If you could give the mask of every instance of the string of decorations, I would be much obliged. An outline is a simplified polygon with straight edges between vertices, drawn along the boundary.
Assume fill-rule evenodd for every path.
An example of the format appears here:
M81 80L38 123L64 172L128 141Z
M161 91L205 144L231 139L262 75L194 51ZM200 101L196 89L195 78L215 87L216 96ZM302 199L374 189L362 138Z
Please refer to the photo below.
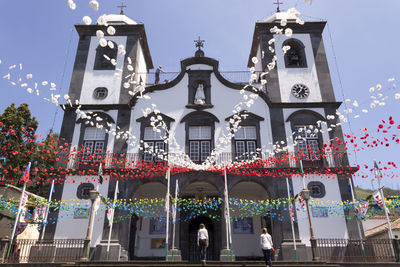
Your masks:
M303 220L301 213L305 211L305 207L302 206L298 199L289 198L282 198L270 200L253 200L234 198L230 198L229 203L233 221L234 220L257 216L266 216L275 217L279 220L290 220L292 217L296 221ZM115 201L102 197L102 204L97 212L98 216L96 218L100 221L104 220L104 214L109 207L113 207L118 211L113 222L116 223L134 217L152 218L159 220L165 220L165 198L141 199L119 199ZM180 198L176 199L172 198L172 202L177 201L177 209L181 215L176 219L179 221L189 221L192 219L205 214L211 218L217 220L224 220L222 210L224 203L223 198L193 199ZM58 211L58 217L54 218L50 217L46 223L54 223L58 220L71 219L77 216L86 215L86 213L91 207L90 201L85 201L78 199L48 202L44 200L38 200L34 202L36 210L35 212L26 212L25 217L29 219L35 217L35 213L40 215L40 211L44 206L49 205L53 211ZM359 206L360 202L311 199L309 203L310 208L314 210L313 217L337 216L349 219L358 216L354 213L345 212L353 210ZM0 198L0 208L7 211L14 216L17 213L18 205L18 200ZM396 196L386 200L386 205L389 210L397 212L400 211L400 197ZM370 218L375 216L381 214L381 209L374 205L370 205L371 207L362 219ZM290 217L290 205L295 205L294 209L298 214Z

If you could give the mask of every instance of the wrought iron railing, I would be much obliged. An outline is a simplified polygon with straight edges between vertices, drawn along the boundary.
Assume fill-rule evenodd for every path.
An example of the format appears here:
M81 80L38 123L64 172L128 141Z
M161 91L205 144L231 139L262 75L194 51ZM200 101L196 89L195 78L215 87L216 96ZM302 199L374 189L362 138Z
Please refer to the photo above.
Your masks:
M4 262L13 263L36 263L67 262L79 261L84 255L84 239L66 239L44 240L21 239L19 240L14 240L10 250L7 247L5 255Z
M229 81L233 83L237 83L245 85L250 83L255 84L261 84L261 80L260 76L262 72L257 71L257 72L252 73L249 71L221 71L220 73L222 77ZM169 72L163 73L162 71L159 75L159 79L158 84L162 84L167 83L175 79L181 72ZM155 72L150 72L148 73L139 74L141 73L136 74L141 75L147 78L146 85L149 86L156 84L155 77Z
M351 239L317 239L317 256L320 260L330 262L384 262L395 261L395 256L393 248L392 240L388 239L367 239L363 240Z
M256 162L255 166L266 168L300 168L300 159L305 168L321 168L336 167L349 168L349 163L346 153L330 154L328 153L322 154L317 158L312 159L304 158L300 153L275 153L261 152L246 154L240 154L228 152L222 152L210 157L210 162L215 165L222 165L236 163L247 163ZM104 153L91 156L84 155L79 152L60 152L56 158L55 168L70 169L98 169L101 162L104 169L126 169L135 168L144 161L143 153L127 153L123 154L113 153ZM189 157L183 153L165 153L154 158L154 163L159 164L168 163L172 165L183 166L189 162Z

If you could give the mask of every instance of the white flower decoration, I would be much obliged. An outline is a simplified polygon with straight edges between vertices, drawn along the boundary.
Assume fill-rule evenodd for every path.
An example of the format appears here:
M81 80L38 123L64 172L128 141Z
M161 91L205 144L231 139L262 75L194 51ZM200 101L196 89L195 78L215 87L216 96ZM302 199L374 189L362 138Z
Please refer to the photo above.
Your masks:
M84 16L82 19L82 20L86 25L90 25L92 23L92 19L88 16Z

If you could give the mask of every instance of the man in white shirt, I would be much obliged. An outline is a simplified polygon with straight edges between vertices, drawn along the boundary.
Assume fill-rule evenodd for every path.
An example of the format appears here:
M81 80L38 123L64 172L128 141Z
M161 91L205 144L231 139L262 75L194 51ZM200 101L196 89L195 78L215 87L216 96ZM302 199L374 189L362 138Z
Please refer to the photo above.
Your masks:
M272 261L271 261L273 250L273 244L271 235L268 234L267 229L268 228L263 228L262 233L260 237L260 242L261 248L263 253L266 266L272 267Z
M198 231L197 245L200 247L200 257L204 267L206 260L206 249L208 246L209 241L208 232L203 223L200 224L200 228Z

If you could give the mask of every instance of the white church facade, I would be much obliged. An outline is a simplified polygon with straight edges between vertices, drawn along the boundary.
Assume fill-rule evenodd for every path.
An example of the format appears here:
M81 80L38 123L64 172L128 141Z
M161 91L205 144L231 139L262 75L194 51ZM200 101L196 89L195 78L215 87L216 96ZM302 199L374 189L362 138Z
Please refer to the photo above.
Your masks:
M259 88L255 91L244 83L231 82L219 68L219 61L206 56L199 42L196 54L181 61L181 71L171 79L153 83L149 70L154 69L144 26L122 14L105 16L107 22L117 30L113 35L107 34L107 27L102 25L77 25L76 29L80 37L69 92L72 105L66 104L60 139L69 145L68 158L58 165L69 170L64 183L56 186L54 200L77 199L77 202L88 203L87 191L96 187L99 159L123 159L127 169L140 160L159 162L178 157L184 153L193 164L202 164L216 154L214 164L236 162L282 155L297 155L301 150L303 167L322 171L306 176L306 186L311 192L311 198L322 202L352 200L347 184L352 175L343 173L338 170L349 165L345 148L338 140L343 141L343 134L337 116L332 119L340 105L335 98L322 36L326 22L306 22L302 25L296 23L296 16L282 11L261 22L256 23L247 67L253 68L252 86ZM283 204L275 212L280 215L265 214L241 218L239 211L232 210L232 217L238 217L236 224L232 222L232 250L237 260L260 258L259 237L262 227L267 227L273 238L279 259L293 259L293 237L289 211ZM117 209L115 216L125 218L113 223L111 258L128 260L141 259L163 259L165 252L155 244L165 237L165 230L155 216L138 216L127 210ZM258 201L288 197L287 177L293 196L303 189L302 176L298 175L300 168L299 162L290 160L286 163L264 166L268 173L287 173L281 177L228 174L228 190L230 198ZM195 243L198 225L204 222L210 234L209 260L219 260L227 246L223 208L191 217L191 210L180 210L177 215L175 245L180 251L183 260L195 260L199 253ZM167 182L164 176L140 179L112 164L103 163L104 181L99 187L100 195L113 198L116 187L115 177L119 177L118 199L163 199L167 192ZM171 192L175 191L175 180L179 185L179 197L185 199L223 198L224 182L220 173L200 170L171 175ZM348 211L342 210L334 214L326 212L311 217L315 238L359 238L356 219L346 216ZM85 238L88 221L87 216L67 216L67 211L61 210L50 214L56 223L47 225L47 238ZM309 225L306 211L296 202L294 234L302 259L311 258ZM94 221L93 237L91 241L95 257L101 258L109 232L109 225L103 208ZM226 142L220 143L232 122L234 109L242 118L239 130ZM281 28L281 19L287 19L287 26L294 31L290 37L270 31L275 26ZM162 119L168 132L154 132L152 122L153 117ZM105 32L106 47L99 44L98 29ZM338 150L322 149L332 143ZM118 53L118 45L122 45L127 53ZM286 46L291 47L285 54L281 48ZM328 207L318 206L323 212ZM245 101L244 94L250 95ZM164 141L167 134L169 142Z

